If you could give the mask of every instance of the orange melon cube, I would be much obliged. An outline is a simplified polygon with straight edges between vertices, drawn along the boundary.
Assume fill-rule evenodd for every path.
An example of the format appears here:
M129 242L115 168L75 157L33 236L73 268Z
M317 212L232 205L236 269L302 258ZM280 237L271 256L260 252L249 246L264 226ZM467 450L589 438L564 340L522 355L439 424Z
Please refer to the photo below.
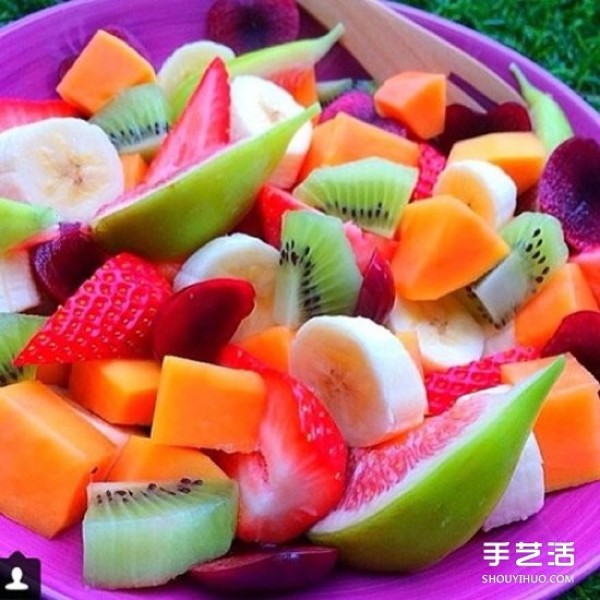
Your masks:
M116 448L112 443L50 388L37 381L23 381L0 388L0 445L6 449L0 462L0 513L39 534L50 538L81 520L86 508L86 488L92 479L101 479L114 459Z
M404 210L398 230L399 242L391 262L396 289L401 297L410 300L436 300L471 283L493 267L509 253L510 248L491 226L464 203L451 196L442 195L409 204Z
M166 356L163 363L151 436L153 443L221 450L228 452L250 452L256 450L259 430L266 406L266 387L261 377L256 372L228 368L212 364L170 356Z
M568 354L564 370L552 388L543 405L534 427L534 432L542 455L546 491L555 491L600 479L600 399L598 395L600 384L574 357ZM519 382L551 362L553 357L545 359L511 364L501 366L502 379L504 383L514 384Z
M106 359L102 360L87 361L73 364L70 381L70 391L73 398L83 406L112 424L129 425L151 425L155 406L160 374L160 365L152 359Z
M142 155L138 153L126 154L120 156L124 177L124 187L126 191L128 191L136 187L143 182L145 176L148 170L148 166Z
M286 326L279 325L270 327L253 335L236 342L236 344L269 366L283 372L289 372L289 360L291 344L294 338L295 332Z
M50 363L46 364L41 364L37 366L36 375L37 380L48 385L55 385L63 387L68 387L71 369L71 365L64 363Z
M302 167L299 177L299 181L303 180L315 168L342 164L374 156L386 159L396 163L412 166L416 166L418 162L420 151L416 143L359 120L344 113L339 113L336 117L314 128L310 147Z
M500 167L513 179L520 193L532 187L540 178L546 159L546 154L544 146L537 136L531 132L497 132L466 139L454 144L448 157L447 164L466 159L477 159L487 161Z
M376 111L382 116L396 119L408 128L419 137L426 140L442 133L444 129L446 106L446 76L442 74L416 71L404 71L385 80L375 93L374 100Z
M86 45L58 84L56 91L63 99L76 107L86 115L94 114L120 92L131 86L156 81L156 74L152 65L128 44L119 38L103 30L98 30Z
M196 449L165 445L153 443L150 438L139 435L131 435L107 475L106 481L148 481L173 480L185 477L197 479L226 479L226 475L208 456Z
M541 290L534 296L520 309L515 318L515 334L517 342L522 345L535 347L541 349L550 339L560 324L563 318L572 313L583 310L599 310L598 304L579 266L573 263L568 263L557 271Z

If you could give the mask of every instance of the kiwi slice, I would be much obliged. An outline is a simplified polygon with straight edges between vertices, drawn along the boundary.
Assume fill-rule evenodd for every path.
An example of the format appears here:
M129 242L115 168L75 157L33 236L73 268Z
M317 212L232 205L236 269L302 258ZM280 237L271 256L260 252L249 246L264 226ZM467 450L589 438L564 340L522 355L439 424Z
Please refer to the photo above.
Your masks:
M555 218L546 214L530 212L524 212L513 219L500 230L500 234L513 250L505 259L475 283L467 287L461 294L461 298L475 316L497 327L502 327L511 319L519 308L544 285L557 269L566 263L568 256L568 249L565 242L561 223Z
M351 220L364 229L386 237L393 237L404 209L409 200L418 178L418 169L394 163L385 159L374 157L359 160L335 166L323 167L314 170L293 192L294 196L306 203L327 213L336 216L345 221Z
M194 564L221 556L228 551L232 542L237 521L238 493L237 484L232 480L213 480L207 481L185 478L178 481L147 483L93 483L88 486L88 506L83 522L84 578L90 585L112 589L160 585L185 572Z
M171 122L171 111L165 95L161 88L155 83L147 83L128 88L121 92L101 109L89 121L99 126L105 131L120 154L126 154L139 153L147 159L151 159L154 155L170 128Z
M22 380L34 378L37 370L36 366L30 365L22 367L13 366L13 360L33 335L41 328L45 321L45 317L12 313L0 313L0 386L8 385Z
M338 218L311 211L288 211L283 218L279 267L276 276L274 316L277 322L292 327L296 327L313 316L325 314L351 314L355 307L362 280L352 249L345 235L342 223Z

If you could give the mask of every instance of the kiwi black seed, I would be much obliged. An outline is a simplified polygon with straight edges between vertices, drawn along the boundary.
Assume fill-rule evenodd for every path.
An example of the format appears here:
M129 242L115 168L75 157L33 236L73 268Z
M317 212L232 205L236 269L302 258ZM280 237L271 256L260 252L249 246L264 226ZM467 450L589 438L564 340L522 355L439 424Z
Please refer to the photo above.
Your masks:
M88 486L88 507L83 524L84 562L84 577L87 583L98 587L115 588L144 587L163 583L185 572L194 564L221 556L229 549L235 531L239 498L237 485L233 480L219 479L203 480L190 477L177 480L136 483L121 482L93 483Z
M0 313L0 386L8 385L22 380L35 378L36 366L14 367L13 360L29 340L44 324L45 318L40 316L8 313Z
M123 91L91 117L90 122L99 126L105 131L120 154L139 153L147 159L152 158L171 127L171 111L163 90L156 83L148 83L131 87Z
M325 314L351 314L354 309L362 280L352 249L345 235L342 222L338 218L307 210L308 211L289 211L284 215L281 241L280 262L276 278L275 305L275 318L279 323L292 327L296 327L313 316Z
M394 163L385 159L374 157L334 166L322 167L314 170L293 192L295 196L304 202L328 214L336 216L345 221L352 221L364 229L386 237L393 237L401 217L402 212L409 200L418 178L418 169Z
M568 251L560 222L552 216L540 213L525 212L512 219L499 233L511 248L511 253L488 273L461 293L461 299L475 316L498 327L505 325L522 305L538 291L568 258Z

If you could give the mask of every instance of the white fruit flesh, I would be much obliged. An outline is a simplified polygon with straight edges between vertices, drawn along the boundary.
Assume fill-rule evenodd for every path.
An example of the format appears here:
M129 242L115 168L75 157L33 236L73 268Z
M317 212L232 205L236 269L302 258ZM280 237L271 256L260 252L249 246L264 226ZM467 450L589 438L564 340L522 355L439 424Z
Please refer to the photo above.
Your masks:
M494 227L498 228L505 224L514 214L516 208L517 188L513 180L499 167L486 161L473 159L450 163L440 174L433 189L433 195L450 194L465 203Z
M447 297L434 301L409 301L396 296L396 302L386 324L394 333L413 329L416 332L423 365L425 371L443 370L456 365L464 364L481 358L483 352L485 336L482 328L461 304L455 298Z
M243 320L234 335L234 341L257 333L275 324L273 313L276 275L279 259L279 254L276 249L257 238L241 233L236 233L216 238L205 245L189 257L182 265L174 280L174 290L176 291L203 280L219 277L229 277L243 279L251 283L255 291L255 306L251 314Z
M53 207L63 220L88 223L99 209L122 194L124 189L123 169L117 151L104 131L96 126L78 118L52 118L10 129L0 134L0 196L39 205Z
M544 503L544 479L541 453L533 433L529 437L518 462L510 482L502 498L488 517L481 528L485 531L526 519L540 511Z
M17 250L0 254L0 312L8 313L19 312L33 308L39 305L41 300L33 275L30 264L28 252L24 250Z
M427 404L423 381L415 364L399 339L382 326L366 318L341 316L319 316L311 319L301 326L293 341L290 354L290 371L293 376L311 388L329 409L345 440L351 446L371 446L422 423Z
M231 138L234 142L243 138L259 134L276 124L302 112L304 108L296 102L289 92L271 81L251 75L241 75L234 78L231 84ZM294 185L311 141L313 127L311 122L307 122L298 131L292 139L282 160L269 180L273 184L288 190Z

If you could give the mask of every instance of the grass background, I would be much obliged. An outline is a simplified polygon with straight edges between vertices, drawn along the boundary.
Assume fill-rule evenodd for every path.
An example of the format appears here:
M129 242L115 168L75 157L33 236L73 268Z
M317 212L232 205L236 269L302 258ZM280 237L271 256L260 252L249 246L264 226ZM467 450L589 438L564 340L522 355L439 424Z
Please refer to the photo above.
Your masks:
M529 2L518 0L502 0L498 2L483 2L479 0L406 0L405 3L437 14L460 23L486 34L513 48L538 63L575 90L600 112L600 0L536 0ZM65 0L0 0L0 24L7 23L22 16L49 6L60 3ZM564 600L596 600L600 598L600 573L590 577L580 585L561 597Z

